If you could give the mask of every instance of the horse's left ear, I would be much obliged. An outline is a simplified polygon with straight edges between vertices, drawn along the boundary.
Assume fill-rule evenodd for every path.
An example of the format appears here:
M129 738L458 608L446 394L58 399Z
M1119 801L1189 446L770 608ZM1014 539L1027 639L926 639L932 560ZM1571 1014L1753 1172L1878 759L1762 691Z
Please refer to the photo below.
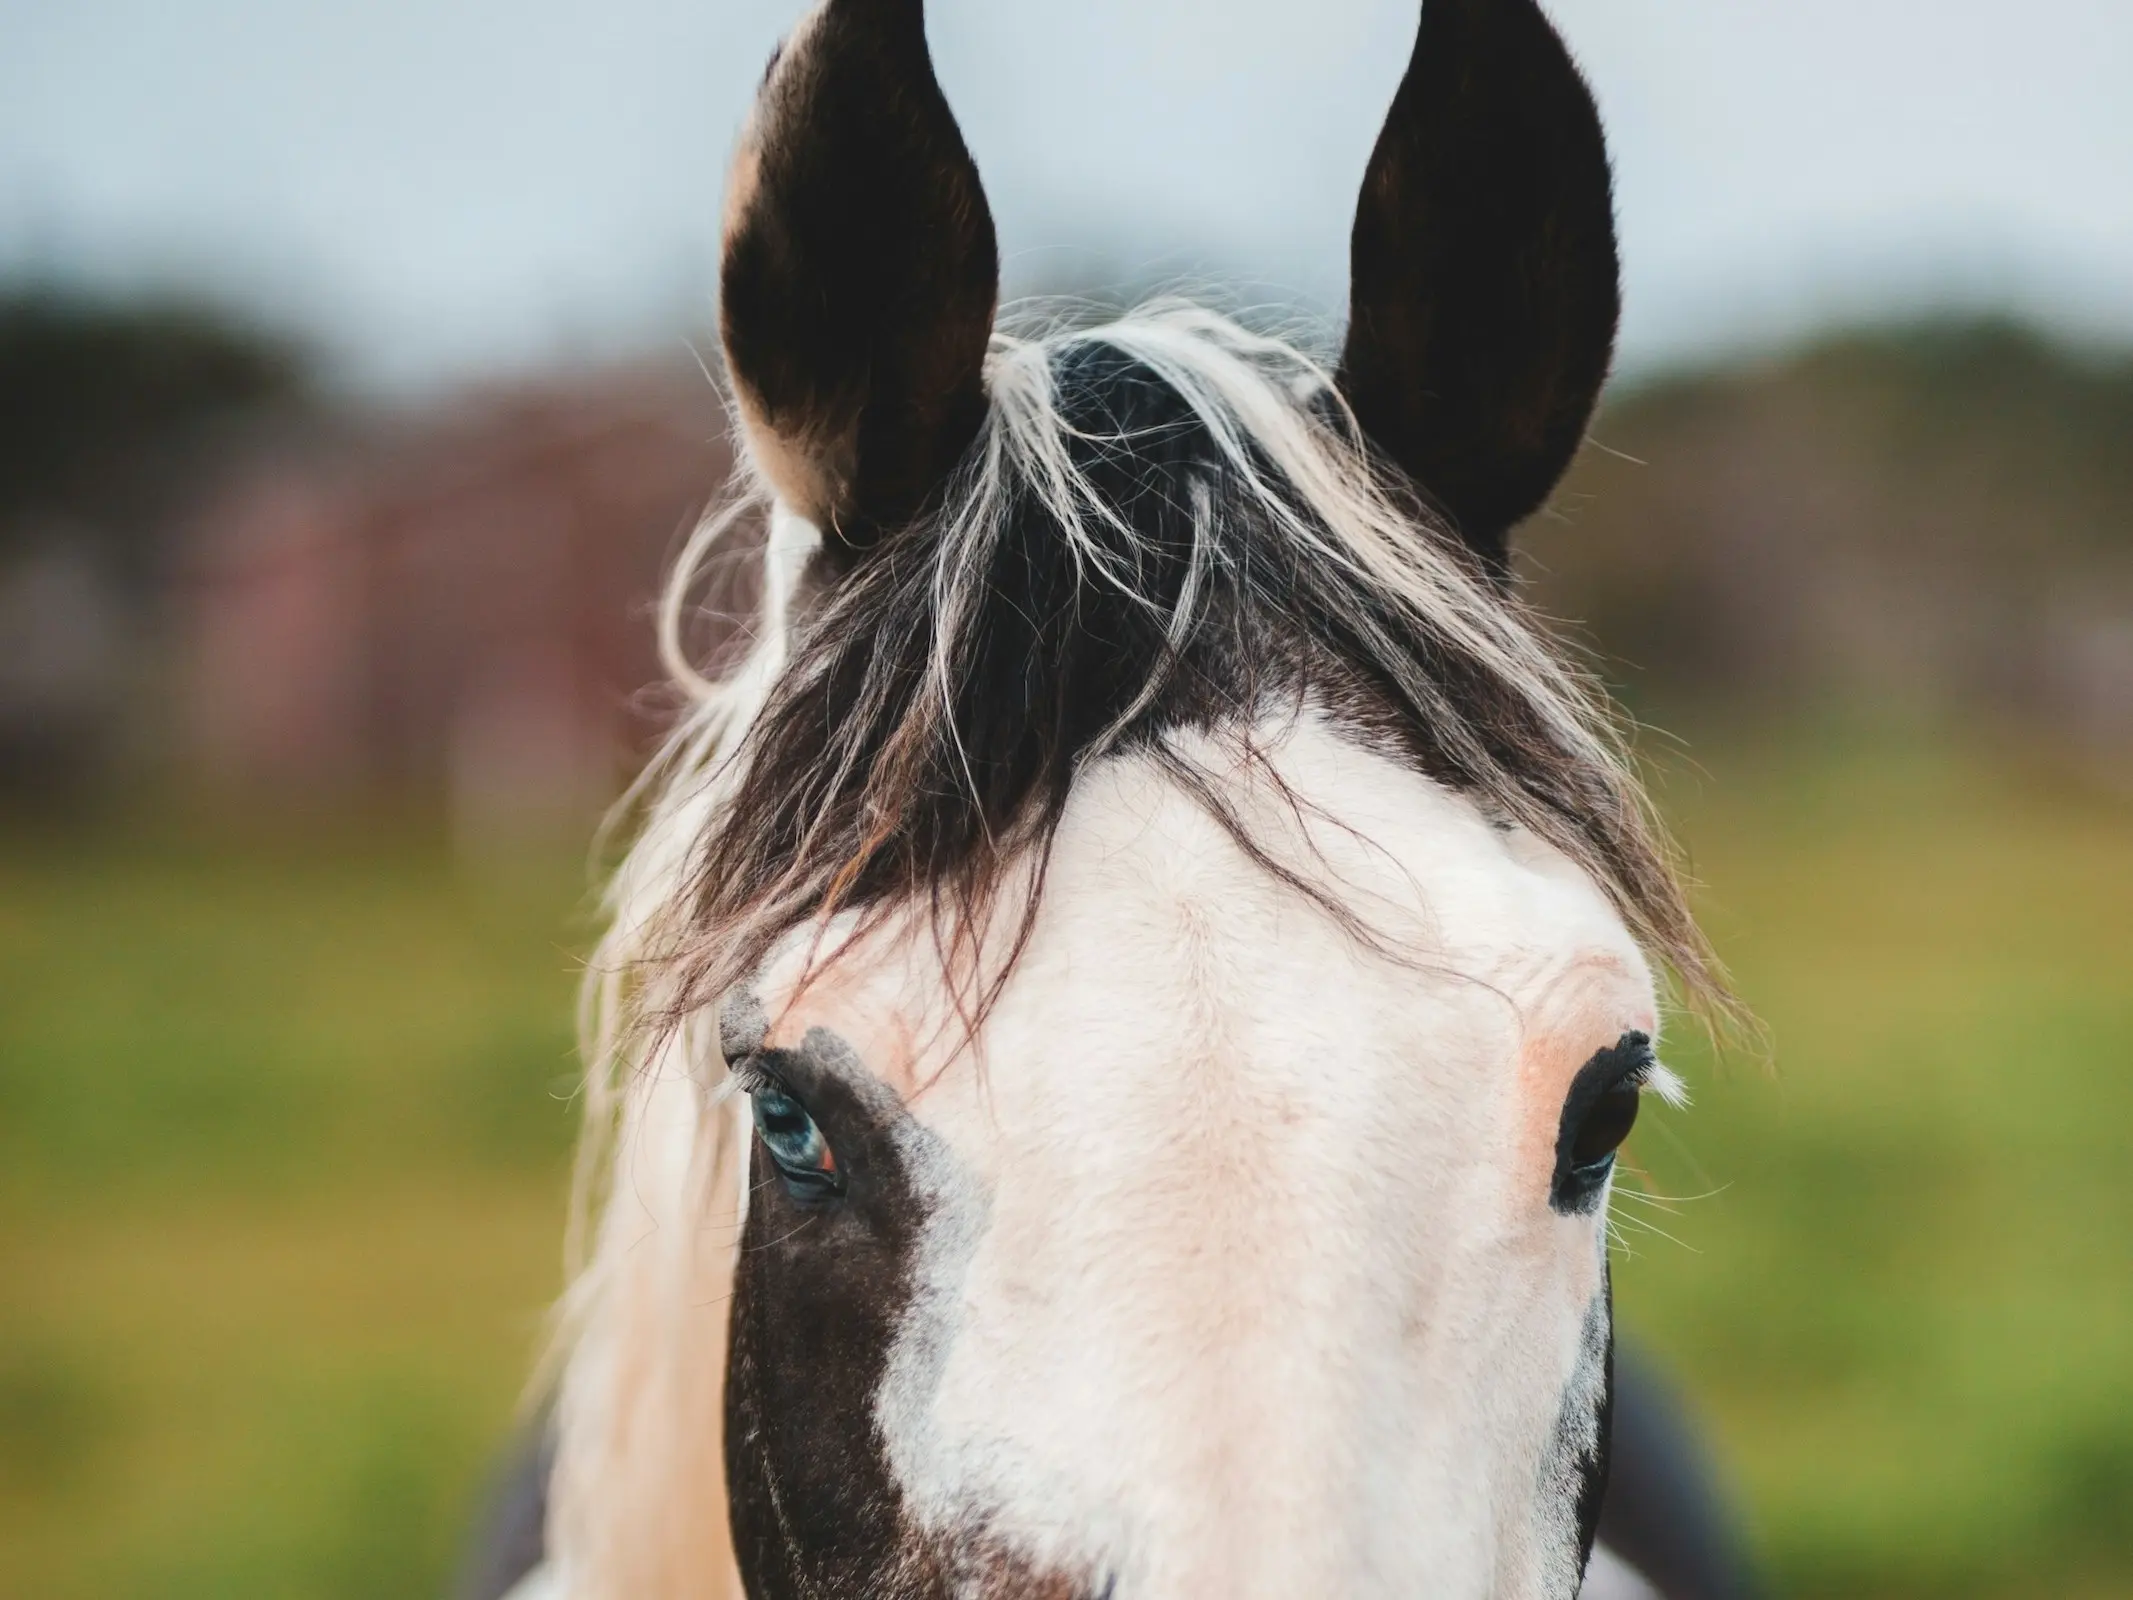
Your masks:
M1415 52L1369 164L1353 229L1351 314L1340 384L1365 433L1444 513L1494 576L1507 573L1510 528L1541 505L1575 455L1610 364L1620 308L1609 163L1595 103L1559 37L1533 0L1425 0Z
M771 64L728 182L721 269L721 334L752 454L783 498L836 541L857 550L913 516L949 474L978 431L987 408L981 373L997 304L998 262L994 228L979 177L931 67L921 0L823 0L800 24Z

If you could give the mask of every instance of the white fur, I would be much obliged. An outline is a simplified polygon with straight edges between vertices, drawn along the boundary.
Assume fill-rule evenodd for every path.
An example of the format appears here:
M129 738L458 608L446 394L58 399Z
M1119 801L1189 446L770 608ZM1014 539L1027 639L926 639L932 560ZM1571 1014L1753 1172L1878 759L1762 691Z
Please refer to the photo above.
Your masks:
M1637 1570L1603 1546L1595 1548L1579 1600L1666 1600Z
M1598 1373L1586 1335L1602 1280L1600 1219L1558 1216L1547 1205L1555 1132L1569 1076L1595 1051L1654 1021L1651 977L1615 914L1579 871L1528 837L1495 829L1468 803L1308 718L1278 740L1274 765L1303 800L1339 819L1305 826L1250 775L1226 772L1270 847L1339 885L1405 961L1369 949L1259 867L1151 762L1126 757L1089 772L1069 805L1032 944L973 1053L956 1049L923 941L832 969L774 1028L777 1038L820 1024L839 1030L949 1152L920 1177L934 1210L915 1304L878 1405L896 1473L919 1516L946 1532L978 1521L1042 1567L1113 1579L1117 1597L1407 1595L1534 1600L1573 1592L1574 1535L1548 1454L1568 1398L1590 1411ZM774 1017L802 960L796 951L763 992Z

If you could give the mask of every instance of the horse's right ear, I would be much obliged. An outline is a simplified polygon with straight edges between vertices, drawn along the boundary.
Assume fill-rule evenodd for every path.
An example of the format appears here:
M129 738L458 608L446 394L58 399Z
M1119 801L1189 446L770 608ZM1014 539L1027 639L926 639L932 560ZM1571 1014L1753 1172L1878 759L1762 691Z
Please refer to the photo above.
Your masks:
M822 528L826 538L859 549L912 517L948 476L977 433L987 409L981 374L998 299L998 259L994 228L977 172L935 77L926 43L922 0L821 0L773 59L728 179L721 267L721 335L751 453L783 500Z

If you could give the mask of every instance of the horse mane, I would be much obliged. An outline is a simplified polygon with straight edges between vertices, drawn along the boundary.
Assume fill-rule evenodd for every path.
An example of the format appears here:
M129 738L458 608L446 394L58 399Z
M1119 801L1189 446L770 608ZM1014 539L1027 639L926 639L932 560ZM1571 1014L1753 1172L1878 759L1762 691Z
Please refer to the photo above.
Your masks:
M610 925L587 988L588 1124L580 1193L610 1196L566 1308L556 1531L572 1580L593 1593L723 1593L708 1573L726 1571L719 1388L743 1137L723 1112L711 1012L793 930L842 911L865 933L915 910L932 930L966 1024L974 1029L1008 978L1038 910L1047 851L1077 773L1103 756L1135 751L1160 760L1263 866L1347 921L1345 909L1255 844L1204 769L1173 754L1172 735L1189 730L1228 741L1253 765L1270 718L1308 703L1326 708L1506 824L1529 828L1587 871L1690 1004L1724 1011L1725 982L1694 920L1606 699L1403 477L1373 454L1324 365L1293 343L1182 302L1159 302L1103 326L996 333L986 367L990 412L960 468L917 518L858 555L818 547L807 525L777 516L761 551L762 597L750 649L728 672L699 672L684 644L710 562L759 516L766 496L752 481L689 541L662 605L662 644L685 711L631 801L639 827L609 892Z

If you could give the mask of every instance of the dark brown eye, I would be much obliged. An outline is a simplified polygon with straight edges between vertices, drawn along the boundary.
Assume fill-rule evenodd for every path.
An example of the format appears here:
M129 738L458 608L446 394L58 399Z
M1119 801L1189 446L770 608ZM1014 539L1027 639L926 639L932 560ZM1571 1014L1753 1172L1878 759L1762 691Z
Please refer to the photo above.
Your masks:
M1572 1140L1571 1157L1573 1167L1587 1167L1611 1157L1628 1136L1637 1118L1641 1097L1638 1086L1633 1083L1620 1083L1606 1090L1588 1107Z
M1615 1153L1632 1130L1638 1115L1641 1088L1657 1066L1648 1035L1632 1031L1588 1060L1572 1084L1562 1110L1550 1204L1560 1214L1586 1214L1596 1209L1604 1196Z

